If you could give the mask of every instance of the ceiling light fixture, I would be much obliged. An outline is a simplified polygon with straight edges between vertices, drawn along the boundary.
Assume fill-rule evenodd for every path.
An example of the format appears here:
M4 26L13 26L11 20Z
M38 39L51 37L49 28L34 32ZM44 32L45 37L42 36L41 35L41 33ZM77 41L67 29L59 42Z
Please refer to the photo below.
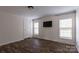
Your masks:
M30 9L34 9L34 7L32 6L27 6L29 10Z

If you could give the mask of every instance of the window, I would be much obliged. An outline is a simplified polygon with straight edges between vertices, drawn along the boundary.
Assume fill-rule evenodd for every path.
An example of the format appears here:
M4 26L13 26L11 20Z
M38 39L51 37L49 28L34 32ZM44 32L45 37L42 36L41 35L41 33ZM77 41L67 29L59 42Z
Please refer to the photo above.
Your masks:
M68 19L63 19L59 20L59 30L60 28L59 32L61 32L59 34L60 38L71 39L72 39L72 18Z
M34 22L34 34L37 35L39 34L39 23L38 22Z

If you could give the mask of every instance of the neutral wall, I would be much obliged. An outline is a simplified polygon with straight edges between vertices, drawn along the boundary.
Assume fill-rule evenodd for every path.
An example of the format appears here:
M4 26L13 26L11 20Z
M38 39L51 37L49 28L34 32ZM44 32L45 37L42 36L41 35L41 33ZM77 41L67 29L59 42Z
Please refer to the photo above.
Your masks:
M71 44L75 44L75 34L74 36L75 32L75 28L74 30L75 26L75 14L73 13L69 14L64 15L66 14L63 15L53 16L51 16L43 17L35 20L33 21L37 21L38 19L39 25L39 35L37 37L49 40L54 41L65 43ZM73 27L73 31L74 35L73 33L73 39L71 40L67 39L63 39L59 38L59 19L68 18L71 17L73 18L73 23L74 21L73 25L74 23ZM53 23L51 28L44 28L43 26L43 22L46 21L52 21Z
M23 40L23 19L25 18L15 15L4 12L0 12L0 45L8 44L9 43L21 40Z
M76 45L79 53L79 8L76 12Z

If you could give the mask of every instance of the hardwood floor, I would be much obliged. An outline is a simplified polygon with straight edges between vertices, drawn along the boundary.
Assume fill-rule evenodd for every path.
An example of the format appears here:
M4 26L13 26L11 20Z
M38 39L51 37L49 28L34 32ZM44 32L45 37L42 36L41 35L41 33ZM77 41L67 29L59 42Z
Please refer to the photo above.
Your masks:
M28 38L30 39L25 39L21 41L16 42L5 45L1 46L0 48L0 52L3 53L77 53L77 50L75 46L73 45L65 44L51 41L42 39Z

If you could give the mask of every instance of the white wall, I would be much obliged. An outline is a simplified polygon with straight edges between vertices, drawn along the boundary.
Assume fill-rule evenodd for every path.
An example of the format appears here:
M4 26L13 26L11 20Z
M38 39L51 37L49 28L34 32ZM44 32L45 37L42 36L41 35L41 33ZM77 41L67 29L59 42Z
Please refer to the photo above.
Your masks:
M76 45L79 53L79 8L76 12Z
M59 19L61 19L71 17L73 18L74 26L73 24L73 33L75 34L74 30L75 30L74 27L75 29L74 25L75 26L75 14L74 13L70 14L64 15L66 14L62 15L56 16L51 16L43 17L35 20L33 21L37 21L38 19L39 25L39 36L38 34L39 38L47 39L48 40L60 42L65 43L71 44L75 44L75 35L74 36L73 34L73 39L72 40L64 39L59 38ZM45 21L49 21L50 19L53 23L52 26L54 27L51 28L44 28L43 25L44 20Z
M13 42L21 40L23 40L23 23L24 17L22 17L11 14L4 12L0 12L0 45L2 45Z

